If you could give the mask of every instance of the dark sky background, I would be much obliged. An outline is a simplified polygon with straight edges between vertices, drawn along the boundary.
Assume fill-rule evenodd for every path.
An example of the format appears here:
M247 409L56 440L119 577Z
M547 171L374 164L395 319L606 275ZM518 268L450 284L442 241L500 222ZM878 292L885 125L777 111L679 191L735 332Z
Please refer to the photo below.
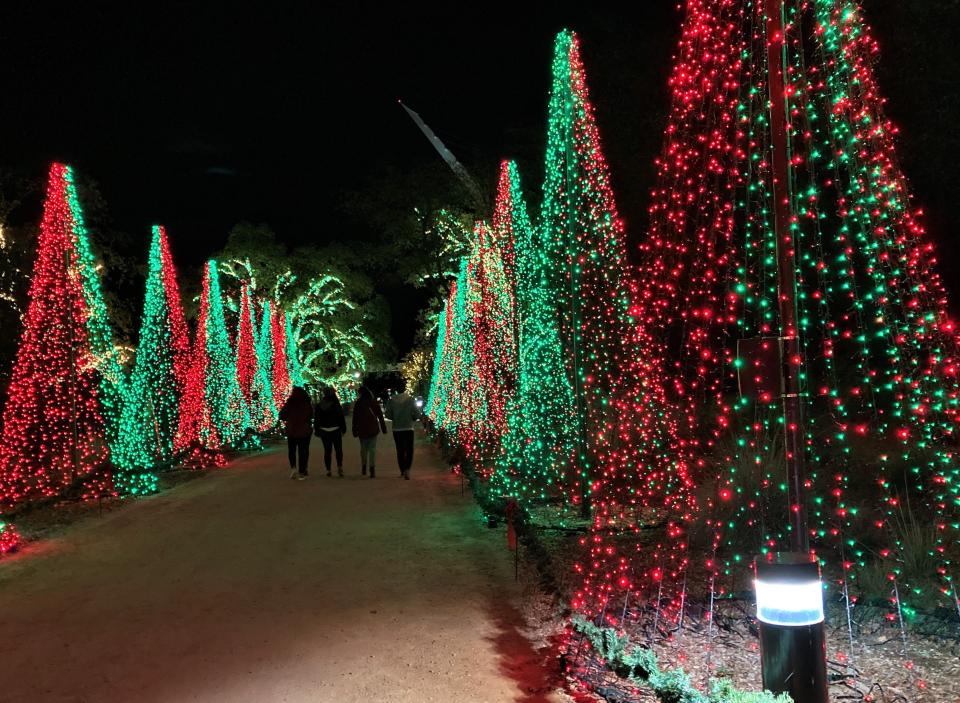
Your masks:
M291 245L367 236L337 206L342 191L363 188L370 178L391 168L402 175L439 158L396 103L399 97L418 111L465 163L476 169L489 169L502 156L519 158L528 190L535 193L540 181L552 38L565 25L579 32L589 81L622 215L634 240L643 232L647 199L667 105L666 80L681 18L675 0L640 0L626 10L591 2L567 11L554 4L449 3L439 10L350 1L333 10L318 3L259 3L259 9L241 10L242 3L76 3L68 9L46 2L4 3L0 16L0 164L28 174L42 175L51 159L65 160L99 182L117 228L146 240L150 223L167 224L176 261L187 271L223 245L230 227L242 220L269 223ZM865 6L884 48L883 83L891 97L890 111L903 128L902 156L920 202L927 205L932 233L944 254L954 254L956 164L960 151L956 135L960 9L954 0L867 0ZM418 296L393 289L395 316L413 315ZM954 283L956 266L949 266L948 283ZM495 174L483 172L477 178L488 182Z

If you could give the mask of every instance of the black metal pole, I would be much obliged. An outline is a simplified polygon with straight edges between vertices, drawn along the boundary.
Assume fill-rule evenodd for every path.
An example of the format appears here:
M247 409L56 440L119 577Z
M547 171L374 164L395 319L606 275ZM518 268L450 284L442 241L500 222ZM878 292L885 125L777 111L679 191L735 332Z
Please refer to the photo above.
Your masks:
M782 401L785 425L785 452L790 491L791 535L791 548L797 552L808 552L809 544L806 517L805 483L806 479L803 444L803 424L799 377L800 367L795 288L795 244L790 227L791 214L786 106L784 81L783 0L766 0L767 28L767 54L773 177L774 219L777 246L778 296L780 320Z
M788 478L792 555L779 555L774 563L757 561L757 600L760 635L763 688L776 693L788 693L795 703L827 703L826 654L819 570L810 552L807 522L803 414L800 382L801 360L796 307L796 245L791 228L790 162L784 69L786 58L784 0L765 0L768 91L770 111L774 214L778 275L778 304L780 319L781 398L784 419L785 461ZM795 617L796 591L805 584L819 606L819 618ZM785 609L771 617L761 613L761 588L762 578L765 598L773 594L774 605Z

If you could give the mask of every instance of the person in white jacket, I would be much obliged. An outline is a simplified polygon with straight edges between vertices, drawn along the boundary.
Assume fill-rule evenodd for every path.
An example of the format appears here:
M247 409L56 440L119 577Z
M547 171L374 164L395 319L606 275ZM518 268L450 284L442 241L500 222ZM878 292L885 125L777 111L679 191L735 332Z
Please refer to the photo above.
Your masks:
M421 415L415 400L405 391L405 383L401 383L398 393L393 396L388 400L385 413L387 419L392 420L392 431L396 446L398 463L401 477L409 481L414 451L414 422L420 419Z

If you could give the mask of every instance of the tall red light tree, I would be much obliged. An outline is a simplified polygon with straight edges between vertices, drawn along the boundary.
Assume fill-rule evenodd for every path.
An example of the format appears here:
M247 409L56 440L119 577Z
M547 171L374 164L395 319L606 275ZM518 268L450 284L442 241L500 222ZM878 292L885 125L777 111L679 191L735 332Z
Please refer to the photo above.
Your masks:
M273 375L271 381L275 406L280 409L288 398L293 385L290 376L287 352L289 347L287 339L287 328L285 320L285 313L274 305L270 309L271 322L270 327L270 338L273 344L272 365Z
M51 168L27 310L3 414L3 431L0 437L0 498L6 506L57 495L109 458L105 423L99 398L99 380L88 335L85 298L73 236L75 222L68 194L68 170L58 163Z
M243 285L241 292L236 348L237 379L249 409L252 425L259 430L267 430L276 423L276 413L270 385L254 333L254 313L248 285Z
M647 601L661 593L679 615L688 566L707 579L711 594L748 585L750 559L809 541L824 566L829 585L845 603L871 587L857 578L871 568L886 574L897 604L942 604L960 613L951 549L960 536L960 466L956 444L960 395L957 333L936 268L936 256L896 155L896 126L886 117L874 70L878 50L857 0L789 0L754 3L732 0L689 0L671 81L672 102L631 309L636 353L617 401L631 419L624 447L676 446L676 450L652 463L663 471L629 477L612 472L602 491L616 522L596 525L588 541L594 548L579 606L620 626L626 603ZM643 505L659 507L658 517L678 533L662 536L672 547L623 550L624 536L639 530L629 507L644 486ZM785 442L787 419L779 375L786 364L798 378L804 424L797 452ZM800 488L783 479L786 463L800 453L809 470ZM698 560L689 559L685 529L699 519ZM920 565L906 532L927 527ZM795 315L783 313L783 299L795 301ZM779 73L784 90L769 93ZM783 152L786 175L774 171ZM687 483L698 483L696 503Z
M210 449L216 449L236 443L242 438L250 423L246 403L238 382L235 360L236 354L231 345L225 324L217 264L211 260L205 265L200 311L192 356L192 361L182 410L177 444L182 447L198 446Z
M469 260L471 275L467 313L469 317L473 349L474 380L477 398L471 420L473 430L471 458L481 466L489 467L500 456L502 439L507 427L507 407L516 389L515 297L504 266L503 253L498 245L502 240L497 240L485 224L479 222L474 229L475 244Z

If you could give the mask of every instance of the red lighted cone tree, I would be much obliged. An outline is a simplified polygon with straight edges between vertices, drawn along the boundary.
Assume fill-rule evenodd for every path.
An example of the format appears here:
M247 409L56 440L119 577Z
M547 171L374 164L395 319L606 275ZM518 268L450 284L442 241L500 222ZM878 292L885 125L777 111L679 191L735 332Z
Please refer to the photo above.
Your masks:
M238 314L238 325L236 349L237 353L237 380L245 399L249 405L251 400L255 376L257 371L257 357L254 342L252 323L252 316L250 308L249 289L247 285L241 287L240 304Z
M104 421L98 396L99 380L95 372L87 330L83 289L73 242L74 220L69 201L66 168L56 163L51 170L23 330L14 365L3 415L3 431L0 437L0 499L7 505L33 501L58 494L109 457Z
M187 447L198 445L211 450L236 443L243 435L249 424L249 417L243 395L238 384L235 358L226 329L216 261L208 261L205 267L200 312L192 357L192 363L182 410L178 442L178 446Z
M236 348L237 354L237 379L247 404L253 426L259 430L267 430L275 424L276 414L269 381L262 363L254 333L254 313L250 297L249 286L244 285L241 291L241 297Z
M473 362L477 397L472 414L473 437L471 458L480 466L488 466L501 455L502 438L507 426L507 406L515 392L517 374L514 317L515 313L512 287L507 277L501 252L494 237L485 224L479 222L474 229L475 245L470 257L472 279L467 309L473 341Z
M287 399L292 388L292 382L290 377L287 353L288 346L287 339L287 331L283 312L277 310L276 306L272 306L270 310L271 319L270 336L273 346L272 364L273 376L271 380L275 405L280 409Z
M619 465L643 468L630 477L611 468L597 499L609 503L589 538L592 553L578 607L615 621L643 601L663 624L664 605L680 616L689 563L692 579L709 585L709 595L750 588L752 558L810 543L839 602L893 597L894 608L945 606L960 614L953 549L960 538L960 462L957 450L960 354L935 256L896 154L896 126L886 117L874 67L878 51L857 0L788 0L762 3L728 0L689 0L671 82L672 102L631 311L636 323L629 383L617 394L618 415L628 419ZM803 425L788 426L780 383L786 365L800 386L789 402L802 404ZM638 535L639 515L668 528L625 551L626 535ZM807 473L795 486L785 463L800 453ZM677 448L654 462L643 456L663 445ZM885 573L884 586L858 580L858 574ZM688 548L685 530L696 518L696 544ZM801 434L797 452L787 448L794 434ZM771 83L782 76L784 85L771 96ZM698 485L695 503L685 475Z

